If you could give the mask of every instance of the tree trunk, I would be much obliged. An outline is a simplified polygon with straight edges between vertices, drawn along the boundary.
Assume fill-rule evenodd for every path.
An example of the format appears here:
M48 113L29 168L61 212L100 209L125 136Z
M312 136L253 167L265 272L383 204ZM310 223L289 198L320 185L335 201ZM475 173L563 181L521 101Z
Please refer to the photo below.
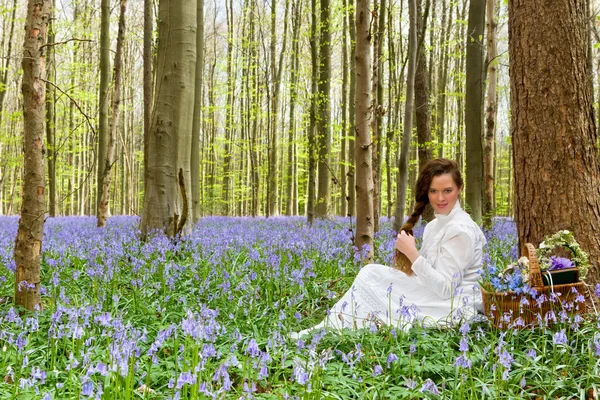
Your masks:
M319 48L320 52L319 57L320 63L318 93L318 113L319 119L317 125L318 161L318 186L317 201L315 207L316 215L323 218L329 214L330 178L330 161L329 156L331 149L330 117L331 57L331 41L330 8L330 0L320 0L320 33Z
M497 98L496 87L497 79L496 42L495 33L496 29L495 12L495 0L486 0L487 2L487 62L487 70L488 88L486 112L486 127L484 157L484 180L483 223L485 227L491 228L494 211L494 171L493 167L494 163L495 141L495 125L497 110Z
M296 123L295 119L296 103L298 92L297 88L299 77L299 37L301 21L302 1L296 1L293 6L292 50L290 74L291 74L290 91L288 142L287 172L286 177L286 201L285 214L288 216L295 215L294 210L294 188L297 177L294 171L294 166L295 162L294 151L296 132Z
M153 0L144 0L144 21L143 44L143 88L144 110L144 186L146 184L145 177L147 176L148 154L148 147L151 127L153 100Z
M180 186L178 182L179 169L183 170L185 190L189 193L190 175L190 156L193 103L188 100L194 96L194 84L196 53L196 29L180 29L180 27L197 27L197 4L182 0L162 0L159 4L159 41L157 69L157 82L151 131L148 147L148 167L146 179L147 184L144 196L144 204L140 230L143 237L153 230L161 230L171 237L186 227L178 220L190 210L189 200L185 205L180 197Z
M427 60L424 45L424 40L426 32L426 26L427 10L424 19L422 15L420 0L417 0L417 14L416 18L418 35L418 41L419 45L414 87L415 96L414 100L416 128L417 134L419 171L428 162L433 158L431 127L431 115L429 103L429 90ZM429 204L425 209L422 216L424 221L431 221L434 217L433 209Z
M201 153L200 142L202 117L203 91L204 51L204 0L196 0L197 8L196 54L197 56L195 68L194 106L191 135L192 139L190 158L191 182L190 186L192 214L192 222L195 223L200 219L201 208L200 197L200 151ZM230 63L228 54L228 74ZM228 53L232 47L228 45ZM224 164L228 166L227 159Z
M6 55L2 64L0 64L3 68L3 72L0 76L0 125L2 121L4 101L7 90L8 74L9 71L12 52L12 44L14 32L14 28L16 17L17 4L17 0L14 0L12 8L10 27L9 34L7 40L7 50ZM4 43L2 43L2 48L4 47Z
M22 66L23 72L22 85L23 107L23 136L24 168L23 197L17 235L14 250L15 268L15 304L29 310L42 308L40 293L40 267L45 208L45 168L44 157L45 87L44 80L46 76L44 51L42 47L47 43L47 29L53 2L41 0L28 0Z
M438 144L438 157L443 158L444 156L446 104L446 92L449 62L449 46L453 12L451 7L446 7L446 0L442 0L442 39L440 44L441 64L438 68L436 111L436 133ZM446 18L447 13L447 23Z
M310 117L308 132L308 181L307 218L308 222L311 226L314 221L317 210L315 209L316 195L315 191L316 187L316 160L317 156L316 135L317 105L318 98L319 62L317 54L318 40L318 23L316 13L317 13L316 0L311 0L311 22L310 39L311 61L311 94Z
M349 116L348 143L348 155L350 159L347 175L348 211L348 216L356 215L356 199L355 176L355 144L354 135L350 134L355 128L356 114L355 108L356 86L356 35L355 14L354 10L355 0L350 0L350 4L346 11L346 17L349 22L350 50L350 78L349 99L350 99L348 112Z
M52 83L47 83L46 88L47 97L46 104L46 131L48 170L49 202L49 207L48 212L51 217L56 217L58 214L58 209L56 189L56 104L56 90ZM56 84L56 75L55 52L54 46L48 46L47 55L47 60L48 80ZM51 17L48 26L48 43L55 43L55 36Z
M122 52L125 29L125 16L127 4L127 0L121 0L118 32L114 65L114 79L112 97L112 116L105 160L100 161L104 163L101 193L97 208L97 227L104 227L109 214L109 195L111 180L111 173L115 158L115 150L119 126L121 95L122 67Z
M278 119L280 103L280 91L284 57L286 49L288 24L289 0L286 0L285 7L283 39L278 62L275 62L276 44L277 35L276 34L276 1L274 0L270 3L272 8L271 15L271 47L272 81L273 91L271 110L271 135L269 157L270 155L270 162L268 210L269 215L274 216L279 215L279 193L278 189L279 185L279 164L278 153L279 149L278 140Z
M348 111L348 35L348 21L347 16L348 0L343 0L342 33L342 41L341 45L342 59L342 76L341 99L341 150L340 171L339 171L341 191L340 204L340 215L345 217L348 213L348 193L346 169L347 161L348 157L347 153L348 123L347 119Z
M538 245L546 235L565 229L572 231L584 251L588 252L593 265L587 278L588 283L599 282L600 237L600 173L596 147L596 136L593 116L592 89L588 76L585 2L574 0L549 0L541 8L526 0L509 1L509 40L511 96L511 114L514 160L516 215L520 248L529 242Z
M356 96L355 100L357 120L356 127L355 153L356 167L356 206L357 216L355 245L360 252L366 244L369 250L365 258L370 262L373 258L374 253L373 244L374 229L373 222L373 192L374 188L372 166L372 143L369 128L369 123L372 116L372 110L370 106L370 44L371 38L370 23L371 19L370 0L356 0Z
M483 123L484 51L483 39L485 19L485 0L470 0L469 9L466 54L466 85L465 108L466 136L466 202L470 209L472 218L476 221L481 221L482 213L483 181Z
M410 148L412 136L412 125L414 94L415 74L418 45L417 40L416 5L416 0L409 0L409 17L410 21L409 34L409 55L407 77L407 84L403 134L400 155L398 161L397 186L397 196L393 227L394 231L398 232L404 221L408 179L408 164L410 156Z
M379 0L374 0L373 19L373 29L374 34L373 49L373 62L372 95L373 103L372 107L373 111L371 123L372 140L374 144L372 152L373 190L373 228L376 233L379 229L379 218L381 214L380 205L380 189L381 185L380 172L380 158L383 140L382 142L380 133L382 129L383 99L383 90L381 82L383 79L383 70L382 53L385 28L385 0L380 0L381 4L376 3Z
M109 120L109 97L110 65L110 0L101 0L101 20L100 43L100 81L99 116L98 133L97 168L96 205L98 207L101 200L103 184L104 170L110 131Z

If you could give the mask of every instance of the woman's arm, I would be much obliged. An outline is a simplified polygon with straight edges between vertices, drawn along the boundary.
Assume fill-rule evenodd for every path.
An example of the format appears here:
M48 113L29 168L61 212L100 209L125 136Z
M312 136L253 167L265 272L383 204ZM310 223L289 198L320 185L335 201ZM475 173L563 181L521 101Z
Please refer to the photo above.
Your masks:
M449 299L453 294L455 288L459 286L462 280L464 271L472 264L474 251L474 239L465 227L458 225L450 227L440 245L439 254L434 264L421 255L413 262L412 269L420 279L422 283L429 286L443 299Z

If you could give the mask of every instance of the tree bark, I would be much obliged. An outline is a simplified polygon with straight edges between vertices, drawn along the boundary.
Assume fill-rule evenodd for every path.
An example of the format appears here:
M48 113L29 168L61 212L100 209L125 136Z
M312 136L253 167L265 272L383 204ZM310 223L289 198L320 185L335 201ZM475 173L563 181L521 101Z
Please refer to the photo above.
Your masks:
M329 155L331 151L330 115L331 61L331 41L330 0L320 0L320 24L319 57L320 63L318 93L318 113L319 119L317 125L318 159L318 186L317 201L315 207L316 214L320 217L326 217L329 213L330 179L331 175L330 170L330 162Z
M285 214L288 216L295 215L294 208L295 197L294 192L294 188L297 177L294 171L295 160L294 151L296 132L296 125L295 116L298 91L297 87L299 78L299 38L301 21L302 1L296 1L293 6L292 48L292 52L290 74L290 88L288 142L287 148L288 152L287 163L286 186L286 201Z
M144 110L144 177L147 177L148 149L149 139L151 127L153 99L153 0L144 0L144 21L143 44L143 88ZM144 185L147 183L144 179Z
M372 152L373 144L370 137L369 124L372 117L372 110L370 106L370 48L371 36L370 23L371 17L370 0L356 0L356 96L355 100L357 121L355 130L356 134L355 147L356 173L356 206L357 216L355 245L360 252L366 244L369 250L364 258L371 262L374 253L373 244L374 229L373 222L373 192L374 188L372 166Z
M110 132L109 119L109 92L110 70L110 0L101 0L101 20L100 43L100 70L99 117L98 132L97 169L96 202L96 207L98 207L101 200L102 192L105 163Z
M178 169L183 168L185 185L189 188L190 176L190 156L193 103L188 100L194 96L194 84L196 53L196 39L197 9L196 4L183 0L162 0L159 4L159 42L157 68L157 82L151 131L148 147L148 166L143 210L140 229L143 238L152 230L161 230L170 236L174 236L177 226L176 221L190 205L184 204L179 196Z
M350 50L350 78L349 99L350 99L348 112L349 114L348 154L350 158L347 175L348 211L348 216L356 215L356 199L355 176L355 144L354 135L350 134L355 128L356 116L355 104L356 90L356 35L355 12L354 10L355 0L350 0L349 5L346 11L346 16L349 22Z
M114 77L112 97L112 116L109 133L105 160L100 160L104 163L101 193L97 208L97 227L104 227L109 214L109 197L112 167L115 161L115 155L116 141L118 133L120 116L121 91L122 71L122 51L125 31L125 16L127 4L127 0L121 0L120 5L120 12L114 66Z
M3 72L0 76L0 123L2 122L4 101L7 90L8 75L10 64L12 52L12 43L14 32L14 27L16 19L17 1L18 0L14 0L12 9L9 35L7 39L7 49L6 56L2 64ZM4 42L1 47L4 48Z
M49 203L48 212L51 217L56 217L58 214L58 209L56 187L56 158L57 154L56 149L56 88L51 84L56 82L56 74L55 51L54 46L48 46L47 55L47 62L48 78L52 83L46 84L46 130L47 152L48 175L49 197ZM55 36L52 21L53 17L51 15L48 27L48 43L55 43ZM2 113L0 107L0 116Z
M203 89L204 53L204 0L196 0L197 10L196 51L197 58L195 68L194 108L191 135L192 139L190 158L191 184L190 183L192 218L192 223L197 222L200 218L201 211L200 192L200 154L201 152L200 141L202 121ZM225 202L228 207L228 183L225 187ZM230 73L230 56L228 53L228 80ZM231 52L230 39L228 34L228 52ZM229 166L228 159L224 160L225 168ZM227 148L225 151L225 158L228 154ZM230 127L226 122L226 130ZM226 171L224 176L228 176ZM228 109L230 103L228 102Z
M494 164L496 113L497 115L497 95L496 90L497 78L496 41L495 0L487 0L487 59L487 70L488 88L486 112L486 127L484 157L484 178L483 225L490 229L492 225L494 198L494 186L495 178L493 166Z
M429 92L427 60L424 45L425 42L427 10L424 19L421 10L421 0L417 0L417 12L416 17L419 47L415 75L414 91L415 95L414 102L416 127L418 146L418 155L419 171L428 162L433 158L431 127L431 115L429 103ZM434 215L432 207L429 204L425 209L422 216L424 221L433 221Z
M572 231L584 251L589 253L592 265L586 282L595 283L599 282L600 235L600 172L596 146L596 134L593 113L592 88L590 84L586 56L586 17L585 2L574 0L549 0L541 8L526 0L509 1L509 41L511 96L511 115L513 146L516 214L519 242L521 247L528 242L538 245L546 235L565 229Z
M42 308L40 293L40 267L43 231L45 219L45 164L44 160L45 86L44 81L46 77L44 46L47 40L48 26L53 1L35 0L28 0L22 63L23 74L21 91L23 98L23 140L24 164L23 197L17 235L14 250L14 257L16 265L15 276L15 304L29 310Z
M317 52L318 42L318 26L316 0L311 0L311 17L310 40L311 62L311 94L310 117L308 131L308 186L307 190L308 194L307 203L307 221L311 226L314 222L316 211L316 195L315 191L316 187L316 161L317 157L316 134L317 106L318 96L319 64Z
M347 16L348 0L343 0L342 7L343 7L342 26L342 41L341 45L342 59L342 76L341 99L341 150L340 171L339 171L341 191L340 208L340 215L345 217L348 213L348 191L346 170L348 155L348 149L347 145L348 137L348 79L348 21Z
M466 139L466 202L470 209L472 218L476 221L481 221L482 215L483 181L483 110L484 65L483 38L485 19L485 0L470 0L469 9L466 52L466 88L465 105Z
M408 181L408 163L410 156L410 148L412 137L412 124L414 96L415 73L418 47L417 38L416 7L416 0L409 0L409 17L410 21L409 34L409 55L407 77L407 84L403 134L400 155L398 161L397 186L397 196L393 227L394 231L398 232L404 221Z

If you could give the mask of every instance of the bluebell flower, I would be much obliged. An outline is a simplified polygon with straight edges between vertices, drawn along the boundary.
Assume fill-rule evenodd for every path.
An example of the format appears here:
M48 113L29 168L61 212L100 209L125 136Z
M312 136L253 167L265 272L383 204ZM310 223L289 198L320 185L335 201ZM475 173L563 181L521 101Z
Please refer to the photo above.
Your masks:
M574 266L574 262L571 260L567 258L554 256L551 256L550 259L551 264L548 270L559 270L564 269L571 268Z
M563 345L567 344L568 340L564 329L560 331L555 333L553 337L553 343L557 345Z

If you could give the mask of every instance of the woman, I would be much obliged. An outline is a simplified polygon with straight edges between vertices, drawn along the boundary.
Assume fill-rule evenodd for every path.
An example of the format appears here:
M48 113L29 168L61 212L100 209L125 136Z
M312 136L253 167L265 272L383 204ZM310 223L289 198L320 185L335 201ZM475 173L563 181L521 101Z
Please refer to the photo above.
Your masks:
M460 206L458 200L464 184L458 166L454 161L446 159L436 159L427 163L421 171L416 185L415 208L398 235L395 243L396 253L394 264L396 268L375 264L368 264L360 270L350 290L334 305L326 319L317 326L293 335L297 337L314 330L325 327L337 329L346 328L356 329L383 322L407 330L416 318L428 324L435 323L445 324L472 314L481 306L481 297L477 286L478 272L482 264L483 250L486 240L480 228ZM417 250L412 231L428 203L432 205L436 218L425 227L421 249Z

